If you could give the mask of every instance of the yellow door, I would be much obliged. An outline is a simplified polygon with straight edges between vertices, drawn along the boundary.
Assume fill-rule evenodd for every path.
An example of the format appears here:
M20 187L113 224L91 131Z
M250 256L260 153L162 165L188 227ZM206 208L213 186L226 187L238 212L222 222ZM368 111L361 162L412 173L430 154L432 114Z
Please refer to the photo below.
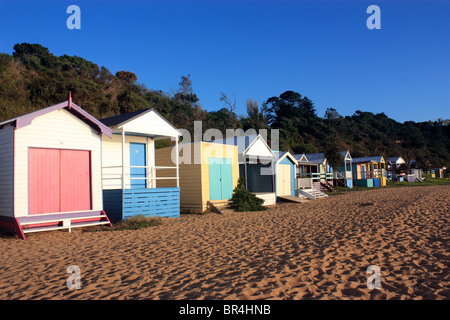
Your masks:
M277 196L291 195L291 169L290 165L283 164L279 164L278 166L277 177Z

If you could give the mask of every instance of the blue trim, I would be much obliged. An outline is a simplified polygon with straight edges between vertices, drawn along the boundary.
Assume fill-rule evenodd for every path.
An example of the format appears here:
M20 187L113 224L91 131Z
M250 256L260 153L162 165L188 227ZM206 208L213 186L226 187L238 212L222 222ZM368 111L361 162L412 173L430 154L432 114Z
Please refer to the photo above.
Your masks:
M353 180L352 179L347 179L346 181L348 189L349 188L353 188Z
M378 178L374 178L373 181L373 187L380 187L380 179Z
M291 195L295 196L295 165L293 161L288 157L287 156L278 163L283 164L290 165L291 167Z
M295 167L292 163L291 168L291 195L294 196L295 196Z
M294 196L295 196L295 178L296 174L295 173L295 166L293 162L287 157L277 163L275 163L275 167L274 182L275 188L274 193L275 191L275 196L278 202L277 189L277 178L278 166L279 164L283 164L290 165L291 171L291 195Z
M130 166L146 166L146 143L138 143L130 142ZM134 178L147 178L146 168L130 168L130 189L137 189L146 188L147 183L147 179L131 179Z
M124 219L137 215L151 216L168 217L179 217L180 213L180 188L154 188L152 189L131 189L123 190L123 219Z
M356 186L369 187L373 187L373 179L353 179L353 184Z
M104 209L111 221L116 222L137 215L161 217L180 217L180 188L153 188L151 189L137 189L115 190L103 190L103 195Z
M275 163L274 168L275 172L274 170L274 176L273 174L274 180L274 189L275 197L276 201L278 201L277 192L277 174L276 174L278 170L278 163Z

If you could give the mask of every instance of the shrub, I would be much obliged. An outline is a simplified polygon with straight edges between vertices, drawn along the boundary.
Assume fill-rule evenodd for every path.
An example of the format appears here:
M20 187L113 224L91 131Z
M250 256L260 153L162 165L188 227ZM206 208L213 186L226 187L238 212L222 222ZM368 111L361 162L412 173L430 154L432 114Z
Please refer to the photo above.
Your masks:
M245 186L245 179L246 178L242 177L238 179L238 184L233 191L233 195L231 199L232 203L235 207L235 210L240 212L247 211L259 211L266 210L268 207L263 206L264 200L257 197L252 193L247 190Z
M114 223L112 228L108 226L102 226L90 227L85 230L88 231L110 231L131 230L135 230L143 228L151 227L160 225L162 222L161 218L157 217L147 217L143 215L137 215L126 219L117 223Z
M159 225L162 223L161 218L157 217L147 217L143 215L137 215L126 219L120 222L119 225L120 229L125 230L138 230L136 229L151 227Z

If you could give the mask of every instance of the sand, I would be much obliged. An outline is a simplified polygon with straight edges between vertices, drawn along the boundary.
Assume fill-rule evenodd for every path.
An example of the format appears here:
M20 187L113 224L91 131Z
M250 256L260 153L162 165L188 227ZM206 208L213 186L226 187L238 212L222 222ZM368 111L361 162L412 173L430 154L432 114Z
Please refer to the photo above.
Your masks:
M74 231L70 233L61 231L28 234L25 241L4 234L0 235L0 299L250 299L450 299L449 246L450 186L429 187L409 187L351 192L308 203L299 204L287 203L277 205L264 212L255 212L196 215L184 215L178 219L165 219L161 226L131 231L97 232ZM369 276L366 272L369 265L377 265L381 271L381 289L368 290L366 282ZM67 289L66 282L70 274L65 272L71 264L79 266L81 273L81 289Z

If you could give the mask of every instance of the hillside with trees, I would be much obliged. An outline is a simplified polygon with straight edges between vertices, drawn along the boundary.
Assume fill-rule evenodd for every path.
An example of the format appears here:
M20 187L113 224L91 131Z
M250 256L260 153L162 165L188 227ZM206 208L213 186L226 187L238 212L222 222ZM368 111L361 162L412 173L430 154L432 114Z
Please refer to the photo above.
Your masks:
M383 113L376 114L357 110L350 116L341 116L334 108L328 108L323 116L318 115L313 101L297 92L288 90L275 97L269 97L260 105L250 97L247 101L247 115L239 115L235 114L236 102L223 93L219 101L224 107L215 111L206 111L200 105L189 75L182 76L175 92L168 93L155 89L150 89L138 82L137 75L130 71L120 71L113 74L106 68L76 56L55 56L46 48L38 44L21 43L15 45L13 54L0 53L0 122L23 114L67 100L68 92L71 91L73 100L98 119L147 108L154 108L177 127L187 129L192 133L194 121L203 121L202 129L216 128L225 133L225 129L280 129L280 149L296 153L305 153L327 152L330 156L341 150L349 149L353 157L374 155L393 156L401 156L408 161L413 159L433 165L444 165L450 168L450 127L447 120L431 121L418 123L410 121L401 123L389 118Z

